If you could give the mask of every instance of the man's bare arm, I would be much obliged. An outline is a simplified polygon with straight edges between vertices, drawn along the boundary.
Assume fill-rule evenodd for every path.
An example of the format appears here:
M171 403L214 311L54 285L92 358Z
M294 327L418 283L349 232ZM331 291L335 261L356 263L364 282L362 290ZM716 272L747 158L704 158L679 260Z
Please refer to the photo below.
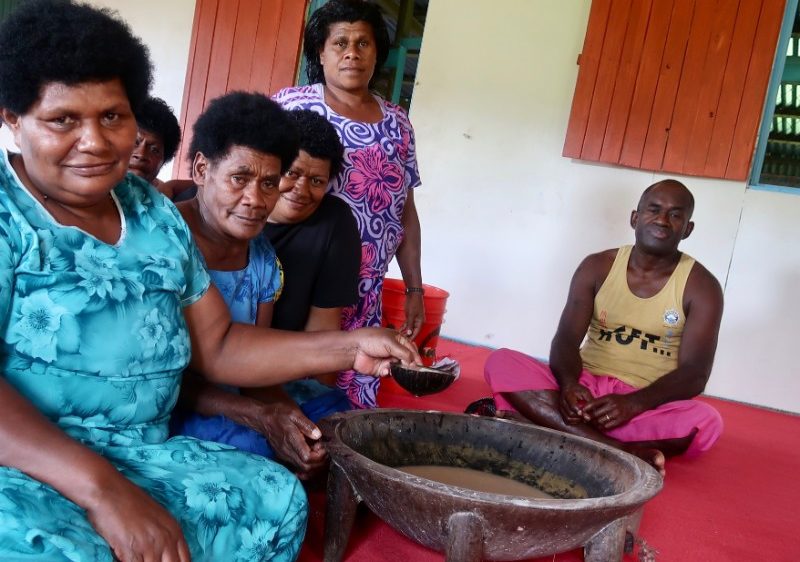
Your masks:
M721 287L713 275L701 265L696 263L689 277L684 298L684 307L686 318L678 358L678 367L660 378L652 384L636 393L638 399L646 409L652 409L671 401L693 398L703 392L711 372L716 349L723 308L723 295Z
M560 396L558 403L561 415L565 422L572 425L586 421L583 407L593 399L589 390L578 383L583 364L580 354L580 348L593 314L595 296L607 275L616 254L615 249L588 256L579 266L573 276L566 304L563 311L556 334L551 345L550 368L559 384Z
M605 252L591 255L585 258L578 267L572 279L567 300L561 316L557 330L551 345L550 358L550 368L562 388L577 383L582 367L582 360L579 352L581 344L586 334L593 312L595 295L607 275L617 250L610 250Z

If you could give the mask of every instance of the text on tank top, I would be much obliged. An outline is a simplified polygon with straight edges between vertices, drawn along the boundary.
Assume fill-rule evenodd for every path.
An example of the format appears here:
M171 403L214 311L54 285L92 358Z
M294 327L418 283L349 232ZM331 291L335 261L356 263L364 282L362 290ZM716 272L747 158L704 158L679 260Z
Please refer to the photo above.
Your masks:
M627 267L633 246L622 246L618 251L609 273L595 297L593 313L586 339L581 351L584 368L595 374L612 376L637 388L645 387L677 367L679 349L686 316L683 307L683 296L687 279L696 260L682 253L679 263L662 289L650 298L641 298L631 292L627 279Z

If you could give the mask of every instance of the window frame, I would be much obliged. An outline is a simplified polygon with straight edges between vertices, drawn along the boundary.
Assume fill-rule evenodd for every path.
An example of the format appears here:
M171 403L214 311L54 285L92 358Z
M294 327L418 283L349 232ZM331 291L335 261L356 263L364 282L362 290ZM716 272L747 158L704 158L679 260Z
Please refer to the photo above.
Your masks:
M800 195L800 186L795 187L781 186L759 182L764 162L771 123L774 115L776 98L785 66L787 50L798 8L798 0L787 0L770 80L765 98L761 124L759 128L750 175L746 188L755 190Z

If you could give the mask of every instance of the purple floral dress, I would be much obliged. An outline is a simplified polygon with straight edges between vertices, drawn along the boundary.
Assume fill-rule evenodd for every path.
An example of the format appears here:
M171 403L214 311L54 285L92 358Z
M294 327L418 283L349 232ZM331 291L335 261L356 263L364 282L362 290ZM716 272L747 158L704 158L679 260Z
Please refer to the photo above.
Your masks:
M342 327L347 330L381 324L381 301L383 281L389 265L403 239L402 216L408 190L421 185L417 163L413 130L405 110L376 96L383 113L383 119L376 123L356 122L338 114L325 104L322 83L307 86L286 88L275 94L274 99L286 109L308 109L320 113L335 127L345 148L344 166L339 175L330 182L329 191L349 204L358 224L362 243L362 258L359 279L359 302L344 310ZM337 385L345 391L353 404L359 407L375 407L380 379L349 371L340 374Z

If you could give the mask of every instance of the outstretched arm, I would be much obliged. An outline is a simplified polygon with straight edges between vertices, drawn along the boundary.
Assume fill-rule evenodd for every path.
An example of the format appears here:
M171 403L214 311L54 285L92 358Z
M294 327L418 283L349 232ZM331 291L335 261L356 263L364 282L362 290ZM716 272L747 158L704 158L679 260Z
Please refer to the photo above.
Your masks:
M341 330L341 320L343 307L322 308L311 305L308 319L304 328L305 332L312 332L334 330ZM317 380L324 384L331 386L336 384L338 372L331 372L317 376Z
M607 430L621 425L637 415L671 401L690 399L703 392L711 371L716 348L723 307L723 293L718 281L700 264L696 262L688 279L684 297L684 307L686 318L679 351L677 368L661 377L652 384L628 395L611 395L598 399L587 410L598 427Z
M421 262L421 227L414 200L414 190L409 188L402 219L404 231L404 238L397 252L397 261L406 287L422 287ZM423 295L417 292L412 292L406 295L405 308L405 324L400 328L401 333L406 334L412 339L417 336L425 319Z
M243 389L243 394L254 398L268 409L269 417L261 418L270 423L262 429L254 428L258 431L266 435L278 458L285 460L298 469L297 476L302 479L310 478L326 465L327 453L321 439L321 432L313 422L307 418L300 408L281 386ZM331 330L340 330L342 307L324 308L312 306L304 330L308 332ZM337 373L333 372L316 377L330 384L335 384Z
M350 332L335 331L331 332L297 333L232 323L227 307L217 290L212 286L198 301L183 310L191 336L192 352L191 367L205 375L210 381L245 387L269 386L305 376L341 370L353 369L378 376L388 374L391 362L399 360L405 363L421 362L412 343L399 334L379 328L364 328Z
M263 435L279 459L286 461L296 468L301 478L308 477L325 465L326 455L324 448L316 443L321 437L321 431L303 413L297 405L279 385L261 388L242 389L242 394L234 393L209 382L198 373L188 370L184 374L179 401L181 408L207 416L223 415L236 423L247 427ZM265 328L269 327L274 307L274 302L262 302L258 307L256 325Z

